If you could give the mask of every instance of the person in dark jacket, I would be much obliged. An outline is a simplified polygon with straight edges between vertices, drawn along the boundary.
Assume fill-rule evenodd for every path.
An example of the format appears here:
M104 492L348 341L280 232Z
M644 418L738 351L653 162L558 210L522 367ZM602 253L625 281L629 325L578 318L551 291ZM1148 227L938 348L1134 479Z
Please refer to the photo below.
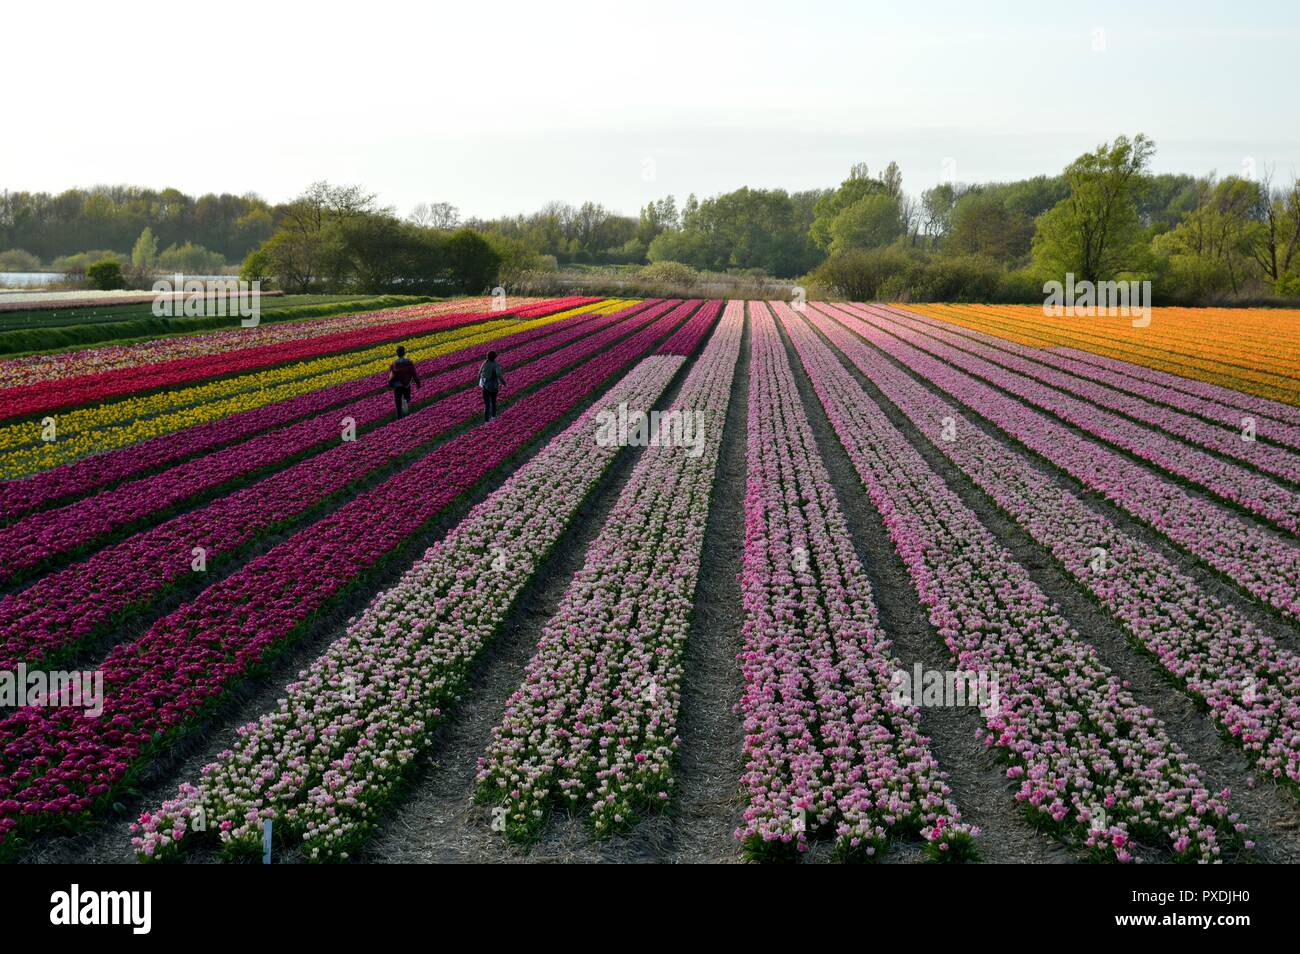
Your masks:
M412 384L418 388L421 383L415 363L405 356L405 347L399 346L396 353L397 357L390 367L389 387L393 389L397 419L402 417L408 412Z
M505 377L500 365L496 361L497 355L496 351L490 351L486 360L480 368L479 381L479 386L482 392L485 410L485 423L494 419L497 415L497 398L500 388L505 385Z

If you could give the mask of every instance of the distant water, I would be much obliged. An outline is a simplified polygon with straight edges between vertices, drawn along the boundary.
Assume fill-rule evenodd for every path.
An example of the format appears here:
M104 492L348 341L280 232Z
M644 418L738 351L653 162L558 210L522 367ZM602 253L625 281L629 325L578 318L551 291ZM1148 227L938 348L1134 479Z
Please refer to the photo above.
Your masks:
M65 277L64 273L46 272L0 272L0 287L19 288L37 287L54 284L63 281Z

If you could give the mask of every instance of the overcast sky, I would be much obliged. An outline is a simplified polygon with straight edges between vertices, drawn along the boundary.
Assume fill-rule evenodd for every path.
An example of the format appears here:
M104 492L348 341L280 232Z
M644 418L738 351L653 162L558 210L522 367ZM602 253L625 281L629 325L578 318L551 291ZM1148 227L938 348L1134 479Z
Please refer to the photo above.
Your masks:
M8 107L0 124L0 188L51 191L106 182L175 187L191 193L254 191L273 201L289 199L314 179L364 184L403 214L419 201L451 201L465 213L488 216L535 209L547 200L595 200L625 213L660 195L711 194L743 186L797 189L836 185L856 160L876 170L896 158L909 191L917 192L951 175L970 182L1058 172L1075 155L1117 134L1144 131L1157 142L1156 171L1299 173L1300 1L1263 0L1248 4L1152 0L1142 3L786 1L474 2L229 3L196 5L120 2L7 5L0 78Z

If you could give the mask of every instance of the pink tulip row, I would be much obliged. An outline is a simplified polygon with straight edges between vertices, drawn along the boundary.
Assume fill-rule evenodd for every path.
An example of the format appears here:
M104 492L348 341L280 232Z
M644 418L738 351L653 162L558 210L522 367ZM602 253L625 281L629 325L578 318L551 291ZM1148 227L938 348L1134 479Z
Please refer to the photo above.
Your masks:
M453 312L346 331L298 341L289 341L212 356L182 358L143 367L130 367L81 376L70 382L66 380L46 381L0 390L0 420L105 401L145 391L154 391L221 376L237 374L419 335L433 333L487 320L495 315L481 312ZM600 299L575 297L547 303L541 307L556 310L576 307ZM524 306L494 314L530 318L537 306Z
M1245 474L1252 468L1287 481L1300 481L1300 456L1290 449L1261 441L1272 439L1273 435L1268 426L1260 428L1257 421L1252 442L1244 439L1245 431L1241 416L1229 421L1226 427L1209 423L1186 413L1148 401L1096 381L1052 367L1038 357L1042 351L985 335L983 340L975 340L974 333L964 334L936 322L918 319L894 309L881 310L877 314L887 314L927 347L933 342L941 343L1059 391L1069 392L1106 412L1113 412L1159 430L1170 437L1184 440L1245 463Z
M1154 657L1189 695L1206 705L1226 736L1242 747L1261 770L1280 780L1300 783L1300 658L1233 609L1205 591L1156 549L1131 536L1032 465L1025 457L977 428L964 424L959 440L944 441L933 427L935 421L960 418L960 409L934 394L834 321L816 313L810 321L906 415L940 452L949 457L1041 545L1050 550L1065 570L1122 623L1130 640Z
M256 327L192 334L177 335L124 345L109 344L83 350L34 355L0 360L0 388L10 388L42 381L59 380L122 368L150 365L181 358L226 354L241 349L315 337L336 332L455 312L487 312L491 303L486 297L435 303L418 306L274 323L266 322ZM79 301L75 307L88 307Z
M1300 493L1266 476L1140 426L1086 401L1073 398L1042 383L904 326L895 315L881 314L865 306L850 306L849 310L893 334L910 345L1058 417L1097 438L1133 454L1157 469L1173 474L1281 527L1294 532L1300 529Z
M1062 346L1049 349L1051 353L1119 375L1124 378L1147 385L1152 385L1177 395L1214 402L1241 409L1246 413L1292 426L1300 426L1300 407L1237 391L1220 385L1180 376L1167 372L1089 352Z
M1238 846L1245 827L1227 807L1228 791L1212 794L1203 783L1200 769L1172 742L1154 713L1137 702L1055 609L1050 600L900 433L806 322L779 303L784 323L834 428L884 522L934 626L962 669L997 674L999 693L997 709L984 708L985 743L1011 764L1006 776L1019 786L1015 796L1032 817L1102 857L1125 862L1135 857L1133 841L1142 839L1182 860L1216 861Z
M880 627L871 587L856 555L828 473L818 452L777 327L765 305L751 302L751 354L747 444L746 533L741 582L744 608L743 647L739 657L746 687L738 709L744 719L746 771L740 782L747 798L743 826L735 832L749 858L780 861L808 849L810 840L824 834L834 837L839 858L874 858L894 838L922 835L932 858L956 860L971 855L978 830L963 823L913 709L893 699L891 643Z
M195 547L202 548L205 564L211 564L381 470L414 453L480 414L480 397L472 387L443 398L402 419L363 434L240 489L101 550L87 560L42 577L25 590L0 598L0 665L11 666L19 662L51 665L51 655L67 654L126 613L148 605L179 579L194 573ZM665 303L513 370L510 381L513 394L543 382L649 323L673 306ZM674 318L684 318L689 311L683 305L674 312Z
M646 448L544 632L519 688L510 698L477 774L479 799L504 809L499 818L506 836L525 843L537 838L553 809L589 812L592 828L599 836L630 827L639 816L659 810L671 797L684 655L711 496L744 324L744 304L730 302L721 322L687 378L671 409L704 427L701 453L668 442Z
M0 722L0 852L16 835L82 819L107 808L116 789L128 775L191 726L200 714L266 661L342 592L356 585L447 506L501 466L614 375L621 372L664 339L688 316L679 308L625 340L604 346L592 358L535 392L496 421L450 440L397 474L294 535L157 622L140 638L114 648L100 665L105 688L102 714L97 719L71 708L24 708Z
M386 371L358 380L344 382L293 398L157 437L104 454L83 458L7 484L0 502L0 520L12 520L30 512L151 471L248 438L261 432L321 413L327 409L384 390L388 376ZM451 353L419 364L421 375L439 373L465 362L464 353ZM511 347L514 343L556 330L549 326L499 340L502 349ZM461 331L466 338L477 335L472 326L467 326Z
M1244 419L1255 419L1259 439L1292 448L1300 448L1300 425L1286 423L1273 417L1259 416L1241 401L1227 402L1189 394L1069 357L1056 349L1031 347L938 319L891 307L879 310L912 322L912 326L946 332L957 337L942 339L966 348L970 342L979 343L1064 373L1062 380L1072 387L1081 379L1101 387L1102 405L1139 418L1155 413L1162 416L1171 413L1169 409L1184 412L1168 419L1190 439L1212 447L1220 442L1220 432L1184 415L1194 415L1225 427L1232 432L1232 445L1223 451L1231 456L1242 456L1245 448L1251 451L1243 458L1253 463L1255 447L1241 441ZM1288 467L1294 467L1295 457L1285 458ZM977 349L975 353L988 357L985 349ZM1130 406L1137 410L1136 415L1125 408ZM1136 399L1145 399L1151 407Z
M701 343L712 328L723 308L723 302L714 300L705 302L697 313L677 332L657 350L659 354L688 356L695 353Z
M183 785L178 797L139 817L132 843L141 860L170 860L199 840L215 841L229 858L257 852L263 818L274 818L277 832L289 832L311 861L344 860L364 842L377 812L390 801L417 754L427 746L445 708L457 699L476 659L488 645L519 594L574 519L583 501L618 453L618 446L592 444L592 429L600 411L616 412L620 404L640 410L652 407L686 359L659 355L646 358L419 559L393 587L379 594L338 639L288 687L277 708L239 729L234 747L204 768L198 785Z
M39 512L0 529L0 582L55 556L88 545L98 537L162 511L202 493L339 440L339 420L351 417L359 430L393 417L392 400L372 395L282 429L268 432L154 475L127 482L60 508ZM595 333L626 318L626 311L606 316L581 316L515 336L508 359L517 366L578 337ZM412 406L428 402L433 396L474 385L485 347L455 352L420 365L424 383L412 396ZM508 342L493 340L492 347L503 351ZM432 366L440 364L451 369L435 374Z
M1048 415L1007 396L888 333L889 321L865 320L840 308L825 310L851 330L925 378L977 414L1066 473L1169 538L1263 602L1289 615L1300 617L1300 545L1291 539L1188 492L1177 483L1101 444L1075 434Z

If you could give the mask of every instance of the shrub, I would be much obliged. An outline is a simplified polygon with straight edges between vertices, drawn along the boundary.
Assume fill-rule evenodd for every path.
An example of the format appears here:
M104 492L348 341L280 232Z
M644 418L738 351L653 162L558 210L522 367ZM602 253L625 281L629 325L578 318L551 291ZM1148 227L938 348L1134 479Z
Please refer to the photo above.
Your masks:
M665 260L657 261L638 270L635 277L639 283L648 286L668 285L685 288L694 288L699 282L699 272L690 266L679 262Z
M38 257L22 249L12 249L0 253L0 271L21 272L32 272L40 269L41 263Z
M110 259L103 259L89 266L86 270L86 278L93 288L98 290L107 291L123 289L126 285L121 266L118 262Z

